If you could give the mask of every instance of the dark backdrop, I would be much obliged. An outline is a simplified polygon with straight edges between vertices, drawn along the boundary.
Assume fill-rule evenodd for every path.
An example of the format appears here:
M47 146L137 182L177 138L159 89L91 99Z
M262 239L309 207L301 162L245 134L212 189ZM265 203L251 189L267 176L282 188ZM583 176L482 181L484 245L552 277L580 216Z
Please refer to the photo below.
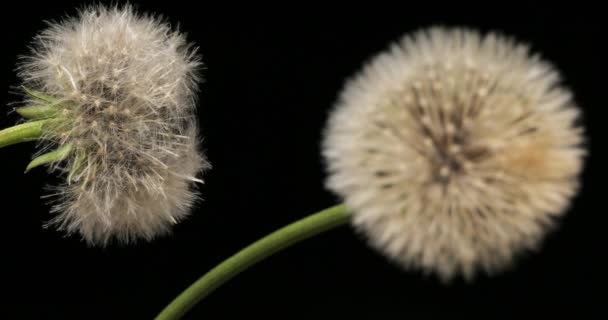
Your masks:
M602 259L606 254L604 206L595 208L592 191L599 188L597 149L603 148L600 132L605 95L600 48L606 34L598 19L572 5L566 8L535 6L484 6L449 8L437 4L425 10L407 4L397 7L373 3L329 8L325 6L308 7L292 4L281 6L229 6L223 7L191 1L142 1L136 5L141 10L164 14L198 45L206 63L199 112L206 153L214 167L206 176L202 193L205 200L196 207L191 217L176 227L172 236L128 247L88 248L78 239L40 228L49 217L48 208L39 197L49 176L40 168L24 176L23 172L34 146L25 144L0 149L0 181L2 252L3 304L20 313L17 318L70 319L145 319L153 316L178 293L214 265L252 241L285 224L338 202L337 198L324 189L324 171L319 153L320 130L345 78L357 71L362 63L404 33L435 24L468 26L485 30L499 30L526 41L560 69L583 109L592 152L583 177L583 188L557 230L547 237L540 252L523 256L511 271L492 278L481 276L471 286L459 281L448 287L417 272L404 272L367 247L347 226L306 241L250 269L208 297L188 315L188 319L421 319L444 315L525 317L533 310L548 313L601 311L606 285ZM19 99L9 88L19 84L14 72L18 54L27 53L27 45L46 20L73 14L82 1L52 1L33 3L21 1L1 4L4 25L2 37L3 69L1 102L6 104ZM18 117L0 111L0 127L10 126Z

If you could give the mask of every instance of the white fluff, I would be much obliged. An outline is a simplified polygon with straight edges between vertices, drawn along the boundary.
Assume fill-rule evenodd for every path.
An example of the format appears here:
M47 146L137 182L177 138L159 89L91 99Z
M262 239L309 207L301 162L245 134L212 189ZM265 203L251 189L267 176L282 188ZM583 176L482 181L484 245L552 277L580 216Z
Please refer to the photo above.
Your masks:
M70 233L78 232L91 245L104 245L113 240L126 243L142 238L148 240L168 231L172 225L186 216L196 197L192 182L199 181L195 176L209 165L198 150L197 125L195 114L195 100L197 88L199 60L183 36L157 17L136 14L130 6L109 8L94 6L81 11L78 17L52 24L35 39L32 52L20 66L20 75L26 87L60 99L60 122L46 129L42 146L42 150L54 149L71 143L74 147L72 154L66 161L54 164L51 168L64 172L65 183L55 187L53 211L58 214L49 224Z
M580 113L571 100L571 93L559 84L560 77L552 66L529 53L528 47L493 33L483 36L473 30L434 28L407 36L373 59L361 72L348 82L329 120L323 144L329 175L327 186L344 198L346 204L353 212L352 224L368 238L373 246L406 268L412 267L438 274L445 282L460 274L469 280L479 268L491 273L508 266L516 253L537 247L554 220L565 212L578 187L578 177L583 164L583 129L574 123Z

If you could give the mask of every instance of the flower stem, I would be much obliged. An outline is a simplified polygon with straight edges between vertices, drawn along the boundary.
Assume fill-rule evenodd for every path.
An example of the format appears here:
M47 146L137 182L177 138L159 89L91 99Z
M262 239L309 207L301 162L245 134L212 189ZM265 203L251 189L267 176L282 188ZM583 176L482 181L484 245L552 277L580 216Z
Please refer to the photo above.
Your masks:
M1 130L0 131L0 148L14 144L23 142L32 141L38 139L42 135L43 131L43 126L47 123L53 119L45 119L41 120L28 122L18 125Z
M270 234L248 246L227 259L205 274L184 291L160 312L155 319L159 320L176 319L180 318L200 301L224 283L256 263L298 242L323 232L345 224L349 219L348 211L344 205L338 205L326 209L297 221Z

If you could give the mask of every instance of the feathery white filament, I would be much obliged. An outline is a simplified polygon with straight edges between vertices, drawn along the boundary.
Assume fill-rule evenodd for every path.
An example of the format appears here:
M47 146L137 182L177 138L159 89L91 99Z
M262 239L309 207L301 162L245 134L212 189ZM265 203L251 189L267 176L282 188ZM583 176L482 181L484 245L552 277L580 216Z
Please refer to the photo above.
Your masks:
M432 28L404 38L376 57L354 78L348 82L330 118L325 134L323 149L329 172L328 187L343 197L353 212L353 225L368 237L372 245L405 267L415 267L438 274L446 282L459 273L470 279L478 267L491 273L507 266L517 252L536 247L557 216L563 214L577 189L584 156L582 128L574 124L580 112L572 102L570 92L560 86L558 73L547 63L529 54L528 47L493 33L483 36L472 30Z
M104 245L109 241L130 242L140 238L149 240L169 230L170 226L186 216L196 197L192 182L197 181L196 175L209 165L198 150L197 123L195 115L195 98L197 89L199 60L182 35L157 17L136 14L129 5L121 8L90 7L80 12L78 17L52 24L35 39L33 55L26 57L19 69L25 86L59 99L61 108L57 122L46 130L42 143L43 150L71 144L74 150L67 160L51 167L66 172L66 183L54 188L56 197L53 210L59 214L49 223L70 233L77 232L88 242L95 245Z

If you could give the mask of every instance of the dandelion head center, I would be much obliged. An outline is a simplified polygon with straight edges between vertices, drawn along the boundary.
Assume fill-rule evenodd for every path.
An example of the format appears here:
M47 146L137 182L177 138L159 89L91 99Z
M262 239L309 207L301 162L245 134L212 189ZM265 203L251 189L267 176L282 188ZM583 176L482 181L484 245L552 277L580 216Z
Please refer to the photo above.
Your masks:
M419 73L424 75L415 77L402 88L391 101L389 108L396 108L405 113L409 125L414 129L415 133L413 146L419 154L430 166L432 181L447 185L452 179L465 174L474 169L475 165L491 157L493 152L492 146L475 135L474 127L479 119L483 108L491 108L487 104L492 102L488 97L496 86L495 80L488 73L469 67L456 68L449 65L439 63L427 66ZM378 126L386 129L388 125L379 121ZM413 141L401 141L410 148ZM399 117L386 119L390 121L399 121ZM395 123L394 126L402 126L404 123Z
M493 33L483 35L471 30L432 28L406 37L375 58L355 77L348 82L328 122L323 150L330 173L327 182L329 188L342 196L353 213L353 225L367 236L371 244L407 268L414 266L437 273L445 281L460 273L469 279L479 267L490 272L506 267L518 252L536 247L555 218L564 213L578 187L577 177L580 172L584 153L582 130L576 122L579 113L568 90L560 85L560 75L551 65L530 54L527 46Z

